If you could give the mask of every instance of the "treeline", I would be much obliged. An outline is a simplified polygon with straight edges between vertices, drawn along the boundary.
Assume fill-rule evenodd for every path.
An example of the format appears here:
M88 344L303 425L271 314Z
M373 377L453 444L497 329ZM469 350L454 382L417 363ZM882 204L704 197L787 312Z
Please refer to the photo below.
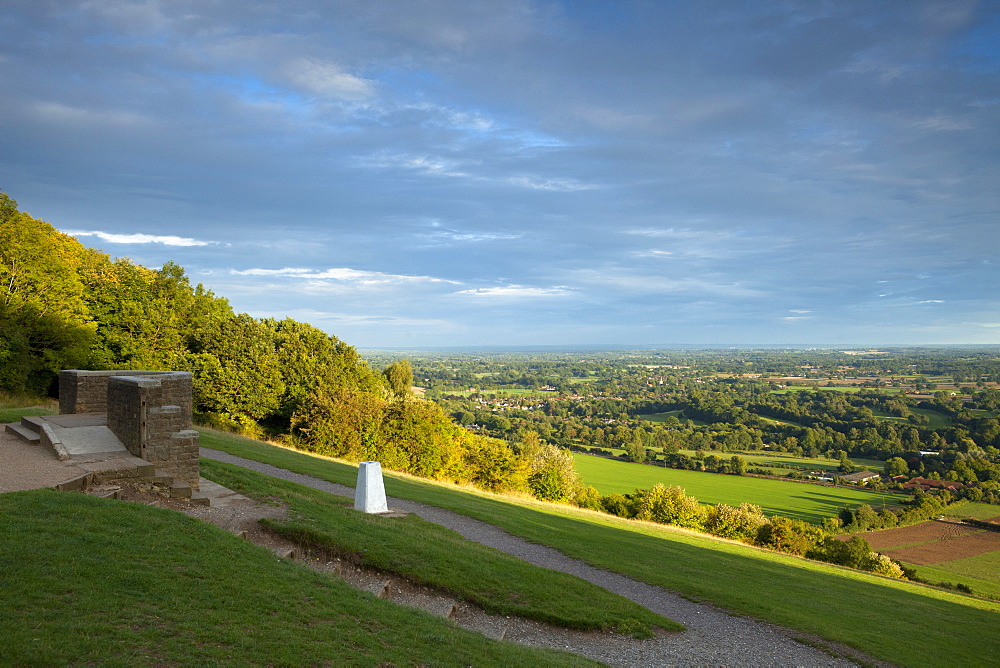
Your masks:
M833 536L851 528L843 528L838 520L831 518L821 526L781 516L766 517L759 506L745 503L736 508L725 504L704 506L680 487L658 484L649 489L639 489L628 495L617 494L601 495L592 486L582 490L577 499L578 505L624 517L650 521L691 529L765 548L898 578L905 578L905 571L898 562L872 550L862 537L853 537L847 541L839 540Z
M519 492L559 501L570 500L579 485L570 455L540 441L514 444L463 430L438 406L411 395L412 371L405 360L390 364L380 373L372 370L352 346L312 326L293 320L258 319L234 312L227 300L189 281L181 267L169 262L156 271L90 248L21 211L9 196L0 192L0 391L37 396L53 394L59 369L173 369L193 372L195 415L201 422L254 435L276 436L304 449L355 460L380 460L387 468L438 479L475 484L490 490Z

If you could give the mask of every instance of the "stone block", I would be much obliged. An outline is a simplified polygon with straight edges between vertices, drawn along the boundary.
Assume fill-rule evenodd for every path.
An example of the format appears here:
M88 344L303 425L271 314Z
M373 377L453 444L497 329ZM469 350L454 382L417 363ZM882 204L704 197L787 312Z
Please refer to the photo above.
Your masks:
M380 462L362 462L359 467L356 489L355 509L370 514L388 513L388 510Z

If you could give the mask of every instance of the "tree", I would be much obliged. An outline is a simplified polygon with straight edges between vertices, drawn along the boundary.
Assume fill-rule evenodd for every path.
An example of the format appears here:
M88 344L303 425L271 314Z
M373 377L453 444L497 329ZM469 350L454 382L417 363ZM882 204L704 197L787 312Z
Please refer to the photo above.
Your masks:
M387 382L391 392L398 398L409 396L412 392L411 388L413 384L413 373L411 363L406 358L392 363L383 369L382 373Z
M531 472L529 478L529 484L534 495L543 500L563 502L573 500L580 486L579 476L574 466L572 455L567 451L550 444L546 443L541 448L537 455L530 463Z
M52 226L17 210L17 203L0 191L0 389L37 394L45 394L61 369L85 365L95 328L84 298L84 287L76 273L84 250L76 240L55 230Z
M625 446L626 454L630 461L639 463L647 461L647 449L643 440L640 434L636 434Z
M675 486L667 487L661 483L657 483L653 488L636 492L636 518L695 529L702 529L705 519L705 510L694 497L688 496L682 488Z
M909 467L906 461L900 457L893 457L885 461L884 470L884 474L889 477L893 477L901 475L905 475L909 473Z

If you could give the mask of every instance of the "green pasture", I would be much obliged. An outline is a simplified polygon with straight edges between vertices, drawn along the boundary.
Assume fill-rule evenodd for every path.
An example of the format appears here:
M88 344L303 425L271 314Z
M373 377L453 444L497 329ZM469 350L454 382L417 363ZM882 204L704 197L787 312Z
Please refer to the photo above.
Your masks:
M878 659L905 666L938 666L945 655L951 665L985 665L1000 662L1000 604L763 550L665 526L618 518L567 506L503 497L388 472L385 481L387 494L446 508L492 524L530 541L549 546L592 565L681 593L686 597L707 601L738 614L748 615L826 639L851 645ZM318 478L353 485L357 475L357 466L286 450L237 437L203 432L203 444Z
M634 492L638 488L650 488L659 483L669 486L679 486L703 503L737 506L745 502L760 506L767 515L781 515L818 524L823 518L836 516L844 506L853 507L866 503L875 507L898 504L901 497L860 488L842 488L786 481L681 470L624 462L593 456L574 453L574 461L584 483L593 486L603 494Z
M468 389L446 388L432 388L433 391L439 394L457 396L467 398L473 394L478 394L483 396L502 397L527 396L536 396L548 393L535 389L516 388L514 389L478 389L472 390Z
M890 394L898 394L905 391L905 388L889 387L881 387L877 388L837 385L821 385L817 386L809 385L789 385L784 388L770 391L773 394L786 394L806 390L810 391L817 390L830 391L848 393L856 393L862 391L867 391L876 390L881 393Z
M644 414L636 415L635 417L642 420L646 420L651 422L662 423L666 422L669 417L675 417L683 423L690 419L692 423L698 426L704 426L709 423L697 419L684 417L682 409L652 414Z
M926 416L929 420L928 424L922 426L933 429L949 427L953 424L952 418L938 411L913 407L910 409L912 413ZM891 416L884 412L877 410L872 410L876 418L896 422L902 424L910 424L909 420L905 417Z
M750 462L759 463L765 466L773 466L779 464L789 465L809 470L820 470L833 471L838 469L839 461L822 458L799 457L768 451L748 451L740 454L752 466ZM881 472L886 462L878 460L859 458L851 458L851 462L858 468ZM787 473L788 469L774 469L777 474ZM737 453L714 453L723 456L729 456Z
M907 564L907 566L916 570L917 576L933 584L944 583L964 584L970 587L973 593L995 599L1000 599L1000 550L973 556L943 562L930 566Z
M965 504L956 506L943 514L948 517L967 518L982 520L989 520L1000 519L1000 506L990 504L978 503L967 503Z

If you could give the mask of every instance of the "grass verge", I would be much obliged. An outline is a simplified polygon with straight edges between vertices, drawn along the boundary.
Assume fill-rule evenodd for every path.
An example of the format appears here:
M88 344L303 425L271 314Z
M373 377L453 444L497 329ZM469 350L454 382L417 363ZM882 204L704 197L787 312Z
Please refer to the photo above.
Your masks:
M212 526L172 511L49 490L0 494L0 611L0 665L596 665L580 657L491 641L422 612L397 606L356 590L338 580L276 558L271 553Z
M1000 604L713 539L662 526L626 520L566 507L492 496L397 474L386 474L386 493L438 506L494 524L515 535L559 549L563 553L596 566L677 591L689 597L709 601L736 613L746 614L858 648L876 658L906 666L937 666L944 655L952 665L996 665L1000 660ZM354 485L357 467L228 435L205 431L201 444L341 484Z
M613 629L643 637L651 636L651 625L668 630L683 630L682 626L624 598L574 576L537 567L486 546L467 540L453 531L417 517L388 518L355 512L351 500L223 463L206 460L202 462L202 475L224 486L256 498L278 498L288 504L292 520L266 522L273 529L299 543L327 551L358 565L399 574L414 583L430 586L473 603L494 614L519 616L576 629Z

